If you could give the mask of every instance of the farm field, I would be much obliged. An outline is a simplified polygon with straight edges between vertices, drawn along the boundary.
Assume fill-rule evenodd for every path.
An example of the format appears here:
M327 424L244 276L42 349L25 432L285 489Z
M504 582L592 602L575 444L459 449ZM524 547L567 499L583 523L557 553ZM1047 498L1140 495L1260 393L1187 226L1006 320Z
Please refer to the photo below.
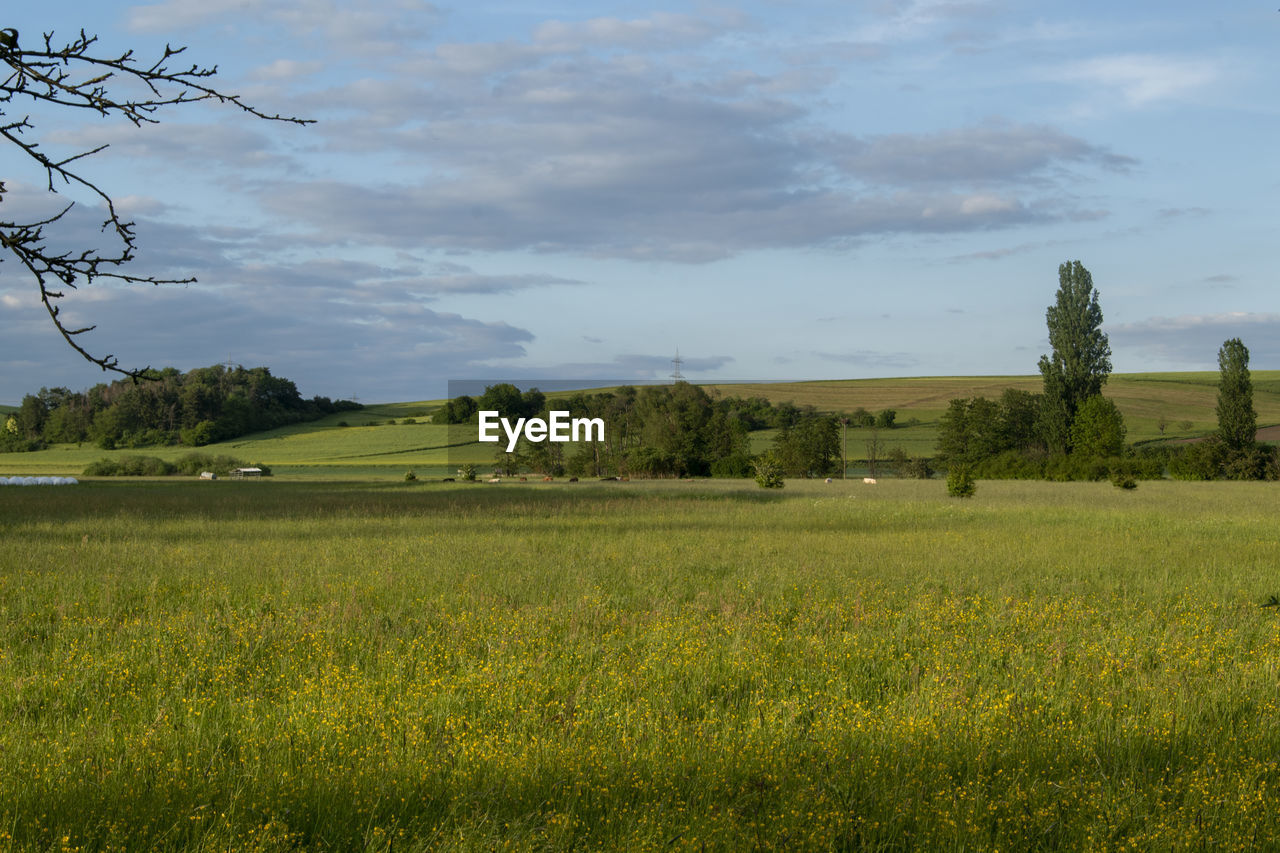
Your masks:
M1280 814L1271 805L1280 782L1280 613L1260 605L1279 592L1280 494L1268 483L1149 482L1132 493L1095 483L982 482L973 500L949 500L941 483L903 480L878 484L795 482L775 493L741 482L517 484L94 481L75 487L0 488L0 848L121 850L888 849L1261 849L1280 837Z
M426 422L442 400L368 405L362 411L338 413L316 421L213 444L199 450L272 466L275 476L287 479L399 479L410 469L429 477L452 476L458 464L471 461L483 470L493 462L493 446L476 443L470 428L450 428ZM828 411L851 412L860 407L874 412L893 407L900 427L878 432L884 454L898 447L914 457L936 453L938 420L951 398L979 396L998 397L1007 386L1038 392L1042 380L1037 376L911 378L706 386L709 393L727 396L763 396L775 402L790 401ZM1130 442L1197 437L1215 430L1218 373L1113 374L1105 390L1124 413ZM41 474L78 475L94 460L140 454L172 460L192 451L185 447L158 447L107 451L87 445L60 445L35 453L0 453L0 475ZM1254 401L1260 427L1280 425L1280 371L1253 371ZM849 429L847 450L853 467L864 457L871 430ZM752 434L753 452L767 449L774 435L770 429ZM1262 435L1267 440L1276 440L1274 432Z

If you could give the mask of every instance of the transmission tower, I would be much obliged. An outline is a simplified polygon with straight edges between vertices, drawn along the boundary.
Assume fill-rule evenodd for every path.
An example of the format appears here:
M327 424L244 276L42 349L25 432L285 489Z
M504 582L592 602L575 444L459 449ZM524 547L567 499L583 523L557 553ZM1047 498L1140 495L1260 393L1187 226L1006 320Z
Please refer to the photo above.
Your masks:
M683 381L684 377L681 371L681 365L684 363L679 354L678 347L675 356L671 361L673 367L673 371L669 376L676 382Z

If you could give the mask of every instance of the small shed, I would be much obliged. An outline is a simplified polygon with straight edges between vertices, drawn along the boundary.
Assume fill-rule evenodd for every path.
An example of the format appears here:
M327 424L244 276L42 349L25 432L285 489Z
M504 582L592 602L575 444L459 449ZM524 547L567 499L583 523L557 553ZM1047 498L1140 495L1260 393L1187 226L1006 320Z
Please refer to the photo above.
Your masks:
M236 479L251 477L261 477L263 473L262 469L257 467L235 468L231 473L231 476Z

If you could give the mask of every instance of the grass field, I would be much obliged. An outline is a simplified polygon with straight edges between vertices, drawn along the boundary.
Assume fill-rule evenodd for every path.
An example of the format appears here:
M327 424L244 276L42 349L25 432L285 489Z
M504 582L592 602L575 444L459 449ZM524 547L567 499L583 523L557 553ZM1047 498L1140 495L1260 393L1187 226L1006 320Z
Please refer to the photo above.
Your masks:
M452 476L460 463L472 462L485 471L493 462L493 446L449 434L449 428L425 422L441 400L369 405L362 411L338 413L308 424L300 424L208 446L200 450L270 465L279 477L297 479L398 479L410 468L426 477ZM764 396L775 402L789 401L827 411L851 412L860 407L876 412L886 408L896 409L899 428L878 431L883 453L899 447L913 457L936 454L938 420L951 398L979 396L998 397L1007 386L1039 392L1039 376L918 378L707 386L710 392L728 396ZM1115 374L1106 387L1106 395L1115 400L1125 417L1129 442L1196 437L1216 429L1217 373ZM45 474L78 475L94 460L132 454L156 455L172 461L192 448L174 447L106 451L87 445L60 445L37 453L0 454L0 474ZM1280 371L1254 371L1254 401L1261 426L1280 425ZM850 460L865 459L871 430L849 429L848 452ZM767 449L774 433L766 429L752 435L753 452ZM1163 434L1158 427L1162 419L1167 423Z
M1257 850L1280 838L1280 725L1280 613L1258 605L1277 592L1280 494L1269 484L1152 482L1129 494L1105 484L982 483L974 500L949 500L941 483L902 480L879 484L794 482L776 494L740 482L480 485L247 482L94 482L75 487L0 487L0 848L113 850L866 849Z

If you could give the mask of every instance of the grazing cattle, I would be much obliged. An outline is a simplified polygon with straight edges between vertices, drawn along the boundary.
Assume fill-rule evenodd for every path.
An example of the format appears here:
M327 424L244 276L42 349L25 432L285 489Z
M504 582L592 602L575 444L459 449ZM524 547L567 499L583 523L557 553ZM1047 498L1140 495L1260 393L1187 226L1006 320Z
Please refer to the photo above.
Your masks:
M520 482L527 482L527 477L523 476L522 476L518 478Z
M542 482L553 482L554 478L550 476L545 476L542 478Z
M876 479L869 477L863 478L863 483L873 485L877 483Z
M501 482L501 478L498 477L494 477L486 481L491 484L496 484Z
M579 482L579 478L575 476L576 477L570 477L568 481L568 482L573 483Z
M455 482L455 478L449 477L442 479L442 482L450 483L451 482Z
M828 484L832 483L833 479L829 477L827 477L824 482Z

